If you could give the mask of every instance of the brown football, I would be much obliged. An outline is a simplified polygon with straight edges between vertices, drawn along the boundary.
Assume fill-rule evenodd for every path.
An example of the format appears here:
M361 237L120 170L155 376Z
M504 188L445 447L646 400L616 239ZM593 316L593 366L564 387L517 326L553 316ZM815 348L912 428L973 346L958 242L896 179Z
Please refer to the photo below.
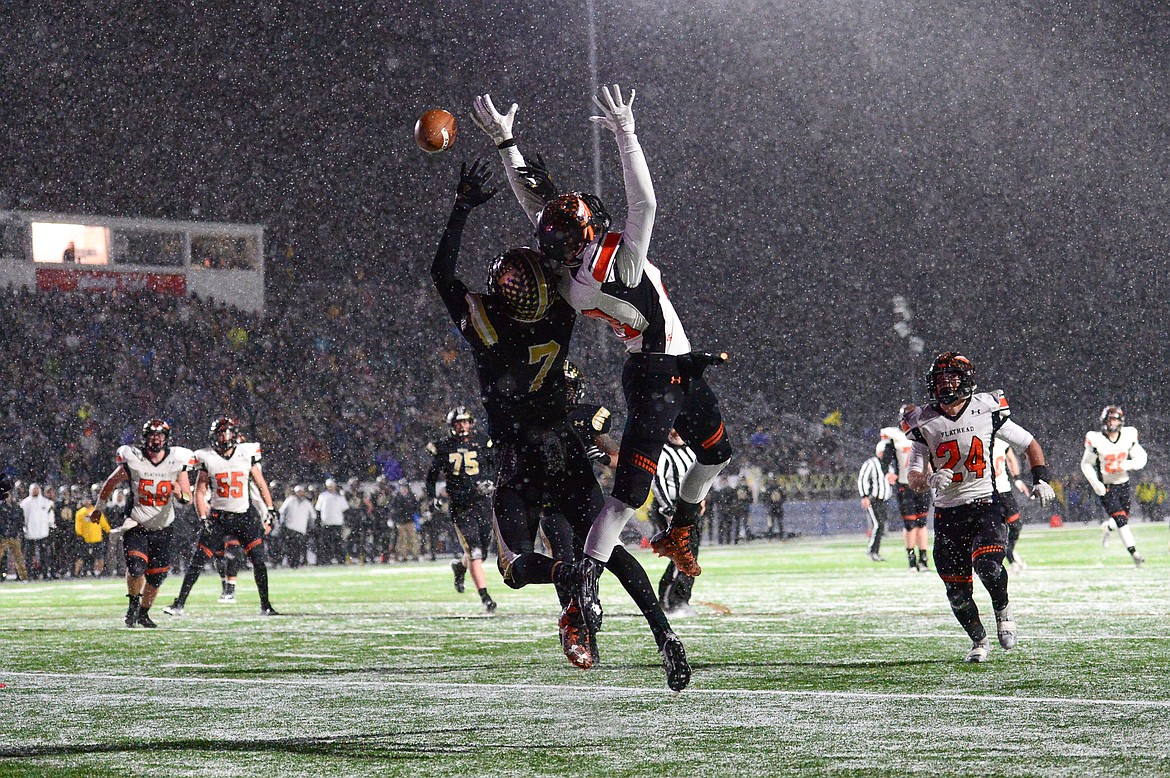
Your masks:
M442 109L433 109L425 112L416 123L414 133L416 141L421 148L429 153L436 153L448 150L454 143L457 132L456 120L450 112Z

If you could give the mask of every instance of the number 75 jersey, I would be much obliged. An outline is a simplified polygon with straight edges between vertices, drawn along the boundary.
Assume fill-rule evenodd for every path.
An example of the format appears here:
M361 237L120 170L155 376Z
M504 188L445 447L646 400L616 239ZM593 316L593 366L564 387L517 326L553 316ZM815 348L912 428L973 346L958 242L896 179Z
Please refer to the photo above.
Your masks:
M195 461L190 449L179 447L170 447L162 461L157 464L151 462L139 448L124 444L117 450L116 461L125 469L130 481L132 493L132 508L130 517L145 529L152 531L162 529L173 523L175 515L171 498L178 490L177 479L182 472L193 468Z
M953 418L934 405L916 408L902 421L902 427L913 444L908 470L924 472L927 461L937 471L945 468L954 471L952 482L935 492L935 505L941 508L949 508L991 498L995 492L993 458L993 444L997 436L1018 452L1033 441L1032 434L1011 420L1008 402L1001 391L974 394Z
M258 442L237 443L231 456L226 458L210 448L201 449L194 452L197 468L207 473L211 509L235 513L247 513L250 505L249 487L251 480L251 468L261 462L261 448Z

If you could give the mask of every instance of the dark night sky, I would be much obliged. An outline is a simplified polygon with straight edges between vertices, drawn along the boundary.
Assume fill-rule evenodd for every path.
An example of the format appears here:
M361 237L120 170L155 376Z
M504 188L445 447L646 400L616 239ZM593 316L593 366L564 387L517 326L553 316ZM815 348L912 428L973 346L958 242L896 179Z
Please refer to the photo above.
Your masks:
M1168 430L1161 373L1170 287L1166 279L1170 11L1164 2L1094 2L874 0L668 3L661 0L598 0L600 78L636 86L638 131L648 154L660 204L652 256L664 269L695 343L741 353L727 381L747 394L763 380L783 411L810 416L843 405L884 423L903 398L903 348L891 332L890 296L907 294L928 353L954 347L976 359L984 386L1008 389L1023 421L1076 444L1105 401L1126 402L1140 425ZM466 116L473 95L490 90L500 103L521 102L516 132L525 148L540 148L566 187L589 187L591 135L584 4L406 2L273 4L256 11L247 3L7 3L0 7L0 129L3 133L0 208L263 223L268 230L270 279L287 264L283 247L295 244L297 270L315 279L365 269L426 284L426 270L461 160L493 151ZM528 224L508 197L499 197L469 236L467 256L486 255L528 236ZM463 119L454 152L429 158L414 147L410 131L419 112L446 106ZM612 140L602 138L605 194L621 190Z

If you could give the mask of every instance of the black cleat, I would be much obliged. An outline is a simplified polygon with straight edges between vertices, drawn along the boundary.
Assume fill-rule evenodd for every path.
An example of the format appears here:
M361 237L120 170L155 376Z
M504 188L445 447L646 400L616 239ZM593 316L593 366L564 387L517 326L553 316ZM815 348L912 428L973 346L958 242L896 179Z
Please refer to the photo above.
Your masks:
M146 611L140 611L138 615L137 622L138 625L149 629L154 629L159 626L152 620Z
M280 615L278 611L270 604L263 604L260 611L261 615L270 616L276 616Z
M575 586L578 601L587 631L593 633L600 631L603 619L603 611L599 596L599 579L604 568L601 562L585 555L576 565L576 577Z
M140 596L135 596L127 595L130 601L124 620L125 624L128 628L133 628L138 625L141 608L141 600Z
M691 676L691 671L682 642L674 632L668 632L660 649L668 687L675 692L681 691L688 686Z
M484 605L485 609L488 614L494 614L497 609L497 603L492 599L490 595L485 594L481 599L482 604Z
M461 560L456 559L451 561L451 566L454 576L454 584L455 590L459 593L465 593L465 578L467 571L467 567L463 564Z

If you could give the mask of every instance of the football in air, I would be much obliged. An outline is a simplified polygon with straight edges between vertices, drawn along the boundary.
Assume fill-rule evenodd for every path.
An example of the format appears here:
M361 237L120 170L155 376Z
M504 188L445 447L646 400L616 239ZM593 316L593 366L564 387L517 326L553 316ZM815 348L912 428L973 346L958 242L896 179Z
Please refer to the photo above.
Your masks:
M433 109L425 112L416 123L414 131L416 141L421 148L429 153L437 153L446 151L453 145L457 132L456 120L450 112L442 109Z

